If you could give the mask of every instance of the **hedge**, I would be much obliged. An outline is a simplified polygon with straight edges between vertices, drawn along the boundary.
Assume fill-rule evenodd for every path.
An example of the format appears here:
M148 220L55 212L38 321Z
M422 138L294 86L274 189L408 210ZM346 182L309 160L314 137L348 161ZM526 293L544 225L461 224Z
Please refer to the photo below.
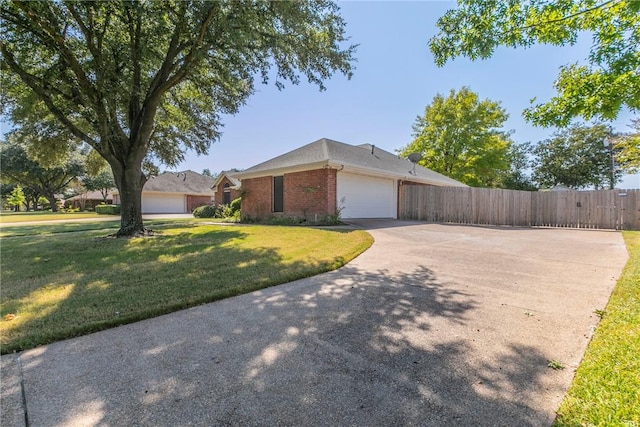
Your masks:
M97 205L95 208L95 212L98 214L113 215L119 215L120 213L120 205Z

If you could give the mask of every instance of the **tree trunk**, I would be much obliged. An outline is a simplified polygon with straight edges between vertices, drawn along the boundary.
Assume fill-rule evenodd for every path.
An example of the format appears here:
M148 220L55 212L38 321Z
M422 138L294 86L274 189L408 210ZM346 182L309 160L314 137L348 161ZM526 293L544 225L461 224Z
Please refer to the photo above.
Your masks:
M58 208L57 201L55 197L55 194L46 194L45 196L49 202L51 209L52 212L58 212Z
M114 235L117 237L131 237L149 234L149 230L145 229L143 223L141 207L141 198L142 188L145 182L145 178L141 171L141 166L130 166L124 169L119 173L114 173L116 182L120 195L120 203L121 225L119 231Z

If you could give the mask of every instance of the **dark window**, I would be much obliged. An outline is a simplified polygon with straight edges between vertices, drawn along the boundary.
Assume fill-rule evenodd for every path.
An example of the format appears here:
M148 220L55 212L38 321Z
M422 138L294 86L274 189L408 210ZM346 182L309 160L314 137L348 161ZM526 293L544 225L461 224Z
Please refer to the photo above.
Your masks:
M283 212L283 176L274 176L273 179L273 212Z
M224 185L223 196L223 204L227 205L231 203L230 192L231 191L229 187L230 187L229 183L225 183Z

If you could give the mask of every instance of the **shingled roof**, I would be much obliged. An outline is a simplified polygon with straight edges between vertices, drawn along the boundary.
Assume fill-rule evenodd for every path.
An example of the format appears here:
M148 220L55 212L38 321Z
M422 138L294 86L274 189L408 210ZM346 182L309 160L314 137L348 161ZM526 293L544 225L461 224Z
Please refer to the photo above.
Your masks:
M143 187L143 192L154 192L177 193L182 193L192 195L213 195L212 187L214 182L213 178L189 170L178 172L166 172L148 180Z
M457 186L466 187L467 185L426 168L412 163L408 160L369 144L364 144L355 146L325 138L324 138L254 166L241 172L234 174L235 178L244 179L303 170L315 169L325 167L333 167L349 171L396 178L411 181L443 186Z

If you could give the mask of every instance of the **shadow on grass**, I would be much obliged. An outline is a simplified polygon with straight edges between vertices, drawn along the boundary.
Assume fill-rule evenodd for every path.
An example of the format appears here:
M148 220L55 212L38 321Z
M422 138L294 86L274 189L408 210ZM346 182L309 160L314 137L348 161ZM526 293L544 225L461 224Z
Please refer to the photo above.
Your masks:
M93 425L121 425L135 420L138 425L170 426L178 424L211 425L415 425L427 426L472 425L549 425L548 415L536 409L534 395L545 387L546 357L535 348L524 345L498 343L484 351L468 336L458 336L452 332L469 328L470 315L479 307L472 295L452 289L424 265L408 273L391 276L386 271L366 272L347 266L339 270L309 279L200 307L171 316L94 335L91 339L57 344L21 356L27 377L31 367L42 372L65 372L65 385L48 389L48 393L27 395L29 405L60 408L55 414L34 411L32 423L72 424L90 417ZM38 419L39 413L51 418Z
M150 238L124 239L105 238L102 230L76 236L70 235L58 236L54 243L47 243L47 237L7 240L3 248L13 255L3 257L3 299L2 316L12 312L18 316L11 324L4 324L2 353L31 348L35 346L136 321L320 273L343 265L347 261L340 256L318 261L287 261L277 249L240 243L247 239L247 233L239 227L204 227L174 226Z

